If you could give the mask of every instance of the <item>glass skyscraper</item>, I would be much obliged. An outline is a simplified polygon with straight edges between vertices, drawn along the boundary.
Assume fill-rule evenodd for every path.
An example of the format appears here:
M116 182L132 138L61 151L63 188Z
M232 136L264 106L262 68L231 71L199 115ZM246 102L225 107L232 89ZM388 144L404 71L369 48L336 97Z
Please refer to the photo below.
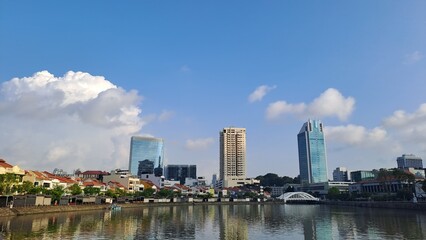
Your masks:
M157 176L162 176L163 174L164 147L163 139L159 138L145 137L131 136L130 152L129 165L129 169L132 175L140 176L141 173L147 173L148 169L153 165L153 173Z
M320 121L316 120L308 120L302 127L298 135L297 134L298 142L299 163L300 173L300 177L301 183L313 183L326 182L328 181L327 164L326 152L326 148L323 129L323 125Z

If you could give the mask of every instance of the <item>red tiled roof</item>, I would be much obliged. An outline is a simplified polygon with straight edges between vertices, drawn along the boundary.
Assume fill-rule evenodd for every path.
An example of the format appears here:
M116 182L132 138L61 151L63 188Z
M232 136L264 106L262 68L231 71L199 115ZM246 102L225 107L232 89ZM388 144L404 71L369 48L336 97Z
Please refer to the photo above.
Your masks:
M7 163L6 162L4 159L0 159L0 166L6 168L13 168L13 166Z

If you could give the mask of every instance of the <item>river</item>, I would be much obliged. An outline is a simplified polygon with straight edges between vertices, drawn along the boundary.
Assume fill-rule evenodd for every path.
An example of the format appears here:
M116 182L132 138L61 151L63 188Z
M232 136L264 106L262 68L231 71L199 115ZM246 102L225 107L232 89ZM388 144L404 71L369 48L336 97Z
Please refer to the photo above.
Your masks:
M396 210L320 205L289 205L267 204L265 205L207 205L133 208L124 208L120 211L92 211L39 215L22 216L10 218L0 218L0 239L426 239L426 213L412 210Z

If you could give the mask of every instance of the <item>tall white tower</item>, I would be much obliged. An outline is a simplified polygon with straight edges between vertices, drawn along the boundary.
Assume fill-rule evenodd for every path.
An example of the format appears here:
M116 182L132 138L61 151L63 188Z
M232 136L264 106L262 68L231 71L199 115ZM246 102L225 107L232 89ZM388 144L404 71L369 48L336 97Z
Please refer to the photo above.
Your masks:
M220 133L220 180L226 180L230 177L246 178L246 128L241 128L230 127L228 128L224 128Z

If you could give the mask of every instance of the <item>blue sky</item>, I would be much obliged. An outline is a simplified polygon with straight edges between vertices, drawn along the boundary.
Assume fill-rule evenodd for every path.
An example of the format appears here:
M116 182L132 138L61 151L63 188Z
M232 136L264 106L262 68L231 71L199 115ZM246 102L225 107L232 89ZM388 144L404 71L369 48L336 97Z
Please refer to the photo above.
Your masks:
M308 118L320 118L326 127L329 174L338 166L345 166L351 170L396 167L396 157L410 152L426 159L426 104L426 59L426 3L422 1L263 1L220 1L210 2L188 1L145 1L137 2L79 1L65 2L0 1L0 119L0 157L28 169L59 167L69 171L78 167L83 169L127 167L130 135L148 135L165 138L167 163L197 164L199 174L208 178L219 170L218 149L219 131L226 126L247 127L247 173L253 177L271 172L294 177L298 175L297 133ZM249 96L262 85L255 101L250 101Z

